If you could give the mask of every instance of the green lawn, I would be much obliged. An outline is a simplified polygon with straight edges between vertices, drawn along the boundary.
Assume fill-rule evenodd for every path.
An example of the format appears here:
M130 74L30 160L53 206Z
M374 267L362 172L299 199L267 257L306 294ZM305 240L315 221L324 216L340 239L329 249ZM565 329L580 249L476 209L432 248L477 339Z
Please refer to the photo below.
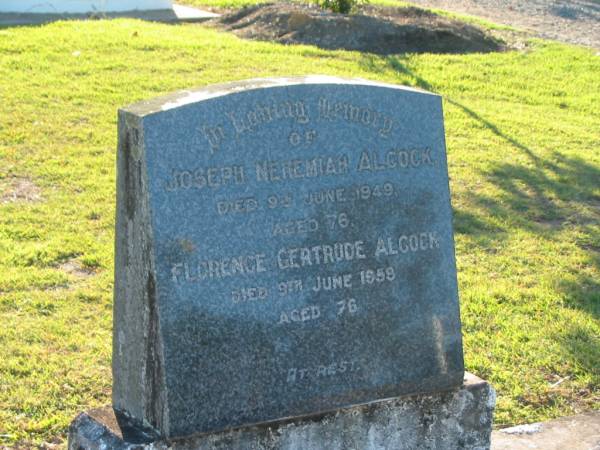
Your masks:
M116 111L120 106L178 89L246 78L320 73L369 78L428 89L444 95L467 369L491 381L499 392L497 426L547 419L590 409L600 405L600 206L600 58L589 50L539 41L526 51L480 55L404 55L385 57L342 51L323 51L313 47L250 42L197 25L172 26L129 20L56 23L44 26L0 29L0 366L0 445L33 445L64 438L68 424L78 411L110 403L111 312L115 186Z

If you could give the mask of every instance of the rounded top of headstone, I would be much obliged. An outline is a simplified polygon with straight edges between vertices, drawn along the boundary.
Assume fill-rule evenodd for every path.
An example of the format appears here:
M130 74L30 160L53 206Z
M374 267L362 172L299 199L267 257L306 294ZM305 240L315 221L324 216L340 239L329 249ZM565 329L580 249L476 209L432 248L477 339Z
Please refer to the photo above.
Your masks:
M345 85L364 86L384 88L407 91L425 95L438 96L438 95L421 89L357 78L347 78L323 75L309 75L305 76L272 78L259 78L207 86L194 89L183 90L170 94L130 105L121 110L141 117L165 111L211 99L237 93L261 89L302 85Z

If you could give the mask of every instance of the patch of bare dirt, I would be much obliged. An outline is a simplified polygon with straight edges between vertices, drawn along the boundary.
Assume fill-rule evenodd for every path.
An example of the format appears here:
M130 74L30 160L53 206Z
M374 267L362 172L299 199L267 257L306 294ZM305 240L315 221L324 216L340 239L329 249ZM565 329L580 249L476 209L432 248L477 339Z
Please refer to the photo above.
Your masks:
M88 269L81 265L79 261L73 259L65 262L58 267L65 272L78 277L85 278L92 276L94 273L92 270Z
M364 6L355 14L346 15L332 13L311 5L289 4L269 4L246 8L224 16L215 21L219 26L244 38L267 41L273 41L285 44L307 44L330 50L339 49L375 53L381 55L403 53L463 53L499 51L505 49L504 43L478 27L459 21L439 16L431 12L416 8L401 8Z
M540 226L545 229L552 230L556 230L561 228L565 223L566 219L562 218L554 219L539 218L534 221Z
M10 203L22 201L27 202L34 202L42 200L41 189L28 178L24 177L16 177L8 180L8 184L0 190L0 203Z

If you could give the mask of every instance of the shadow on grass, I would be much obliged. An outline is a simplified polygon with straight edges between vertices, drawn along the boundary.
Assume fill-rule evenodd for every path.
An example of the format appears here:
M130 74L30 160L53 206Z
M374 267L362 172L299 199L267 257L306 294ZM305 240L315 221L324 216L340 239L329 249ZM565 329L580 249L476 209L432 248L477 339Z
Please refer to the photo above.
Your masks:
M556 151L541 159L533 150L505 132L498 126L463 104L446 96L445 101L458 108L496 136L527 157L524 163L512 163L502 162L481 175L496 186L499 192L492 196L472 191L465 194L467 203L487 212L485 216L472 211L455 208L454 215L455 232L472 236L480 245L491 248L511 229L519 228L538 235L544 240L560 241L565 239L564 228L575 230L576 244L586 256L585 265L600 269L600 198L597 193L600 176L600 169L580 157L566 156ZM600 281L581 273L558 280L558 288L565 296L568 306L583 310L595 317L600 318ZM417 87L434 92L435 88L426 80L408 68L405 56L390 56L383 59L389 68L412 79ZM381 66L371 56L365 56L362 63L368 70L381 71Z
M523 229L540 237L540 241L564 242L568 239L575 239L575 243L585 255L582 262L555 282L556 293L564 299L564 307L584 312L589 318L600 320L600 281L583 268L600 269L600 198L597 193L600 176L600 169L579 157L566 156L557 151L541 158L533 150L505 132L498 126L466 106L451 98L445 97L446 101L456 107L527 158L521 163L501 162L481 175L499 189L493 196L474 191L466 192L465 204L474 205L473 210L454 209L455 232L468 235L483 248L493 250L511 229ZM589 378L589 383L574 392L549 392L542 398L536 400L535 405L550 405L562 398L580 409L592 409L597 402L597 393L600 383L600 338L592 322L582 322L561 324L561 332L554 337L573 363L571 376ZM436 91L431 84L408 68L401 57L386 57L386 61L390 68L409 77L422 89ZM372 60L365 61L373 70L377 70ZM549 260L562 257L558 252ZM484 215L474 211L485 211Z
M599 365L600 357L600 338L592 329L581 326L573 325L568 325L566 331L556 338L563 348L570 354L576 356L579 367L586 373L590 374L594 377L587 388L588 392L579 392L579 399L590 401L592 407L597 400L594 400L593 391L599 388L600 382L600 369Z

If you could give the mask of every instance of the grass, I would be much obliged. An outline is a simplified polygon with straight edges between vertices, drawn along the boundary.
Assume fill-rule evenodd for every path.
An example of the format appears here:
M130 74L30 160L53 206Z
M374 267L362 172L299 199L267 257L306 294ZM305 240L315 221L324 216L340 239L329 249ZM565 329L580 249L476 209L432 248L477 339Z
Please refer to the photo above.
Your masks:
M115 186L116 110L120 106L182 88L254 77L320 73L367 78L425 88L444 95L467 369L491 381L499 392L496 426L549 419L595 408L600 404L600 118L598 107L600 59L589 50L537 40L527 51L496 54L380 56L307 47L243 41L231 35L194 25L174 26L129 20L60 22L44 26L0 29L0 324L0 445L30 447L63 440L68 424L79 411L110 403L111 311Z

